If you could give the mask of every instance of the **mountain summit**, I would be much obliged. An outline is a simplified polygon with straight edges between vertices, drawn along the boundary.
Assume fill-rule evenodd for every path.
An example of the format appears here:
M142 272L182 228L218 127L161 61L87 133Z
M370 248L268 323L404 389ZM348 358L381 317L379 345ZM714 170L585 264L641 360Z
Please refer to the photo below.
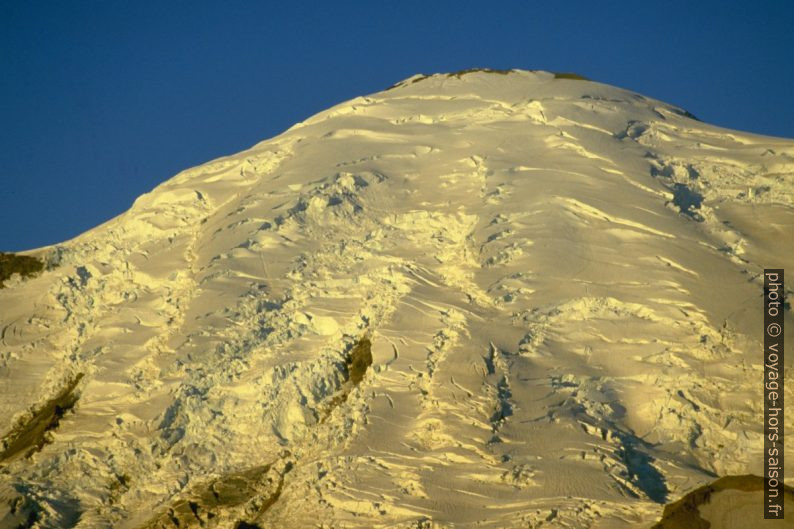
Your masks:
M794 141L731 131L703 123L679 108L629 91L565 75L514 70L412 76L388 90L339 104L245 151L184 171L138 199L128 212L72 240L28 253L48 263L45 271L31 277L12 276L0 291L0 527L157 528L181 527L298 528L562 527L593 528L648 527L660 518L664 505L719 476L762 472L762 269L794 267Z

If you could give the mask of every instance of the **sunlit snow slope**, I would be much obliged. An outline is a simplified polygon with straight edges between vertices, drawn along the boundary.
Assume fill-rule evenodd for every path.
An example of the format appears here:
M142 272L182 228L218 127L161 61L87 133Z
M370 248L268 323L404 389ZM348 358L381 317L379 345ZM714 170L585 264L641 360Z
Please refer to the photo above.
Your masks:
M0 435L4 436L0 478L0 527L161 528L182 527L391 527L648 527L660 518L664 504L721 475L762 472L762 268L794 268L794 141L726 130L703 123L676 107L618 88L541 72L473 73L410 78L389 90L340 104L244 152L185 171L138 199L129 211L69 242L29 253L49 260L51 269L32 279L12 278L0 292ZM369 351L373 361L360 382L351 365ZM786 313L789 344L794 320Z

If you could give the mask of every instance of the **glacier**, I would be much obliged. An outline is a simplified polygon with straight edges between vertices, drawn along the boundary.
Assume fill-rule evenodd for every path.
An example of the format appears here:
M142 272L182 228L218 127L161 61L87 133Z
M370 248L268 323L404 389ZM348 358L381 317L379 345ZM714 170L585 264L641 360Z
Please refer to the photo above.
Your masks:
M0 291L0 527L150 528L211 527L429 528L434 527L649 527L660 519L664 505L720 476L762 473L762 270L794 267L794 140L761 136L708 125L676 106L605 84L541 71L476 71L411 77L386 90L338 104L249 149L184 171L137 199L129 211L63 244L24 252L51 264L35 278L12 277ZM788 370L785 396L794 397ZM789 308L787 338L794 327Z

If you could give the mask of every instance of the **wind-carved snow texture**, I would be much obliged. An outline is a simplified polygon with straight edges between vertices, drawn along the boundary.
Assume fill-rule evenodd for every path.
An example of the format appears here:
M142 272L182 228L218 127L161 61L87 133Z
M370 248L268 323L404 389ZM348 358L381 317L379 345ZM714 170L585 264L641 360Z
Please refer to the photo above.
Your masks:
M130 211L62 245L29 252L59 266L30 278L11 277L0 292L0 424L4 426L0 478L0 527L547 527L608 528L648 526L661 516L663 505L717 476L760 472L762 423L760 335L762 268L792 266L794 142L721 129L696 121L680 109L624 90L542 72L470 72L411 78L393 89L340 104L248 150L181 173L137 200Z

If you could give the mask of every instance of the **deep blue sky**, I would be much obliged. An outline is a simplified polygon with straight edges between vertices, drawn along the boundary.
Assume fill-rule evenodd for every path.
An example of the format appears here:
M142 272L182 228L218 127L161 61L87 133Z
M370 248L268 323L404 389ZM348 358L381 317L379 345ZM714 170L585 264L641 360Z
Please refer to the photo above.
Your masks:
M248 147L337 102L382 89L410 75L479 67L538 69L575 72L682 106L703 120L735 129L794 138L794 29L794 1L686 2L529 1L497 2L437 1L285 2L115 1L44 2L0 0L0 250L14 251L55 243L72 237L126 210L135 198L181 170Z

